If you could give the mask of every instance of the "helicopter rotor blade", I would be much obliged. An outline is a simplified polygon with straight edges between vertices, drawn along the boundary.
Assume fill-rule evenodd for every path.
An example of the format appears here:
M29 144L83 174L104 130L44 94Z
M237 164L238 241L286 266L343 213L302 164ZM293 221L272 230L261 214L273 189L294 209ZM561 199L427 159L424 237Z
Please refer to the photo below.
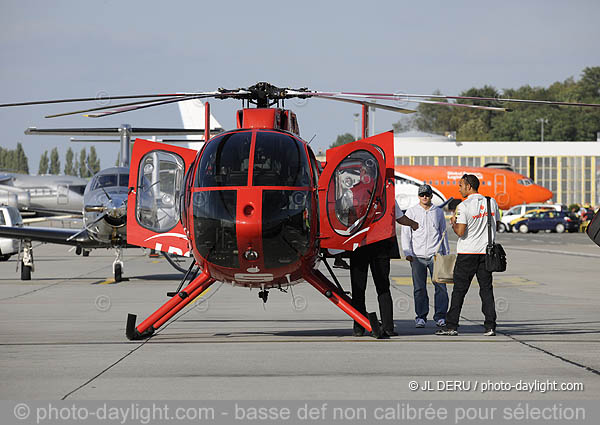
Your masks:
M125 103L114 105L109 105L93 108L85 109L74 111L55 114L45 116L45 118L54 118L64 116L74 115L82 113L104 110L104 109L121 107L126 106L138 105L147 104L155 102L162 100L170 100L179 99L182 97L171 97L164 99L159 99L147 100Z
M358 104L374 108L387 110L400 113L407 114L412 114L418 111L402 108L389 105L377 103L361 100L350 99L346 98L342 98L330 96L321 96L317 95L312 97L350 103Z
M210 95L190 96L156 102L142 104L140 105L129 106L125 106L121 108L85 115L87 117L93 118L97 118L128 112L162 105L174 103L187 100L204 98L216 96L211 94Z
M466 96L452 96L431 94L427 95L419 94L395 93L377 93L355 92L307 92L309 93L336 96L377 99L384 99L408 102L412 102L418 99L438 99L461 100L486 101L499 102L506 102L532 104L547 105L570 106L595 107L600 107L600 104L572 102L536 100L505 98Z
M102 101L102 102L121 99L151 98L160 98L180 96L187 96L211 94L221 94L218 92L200 92L198 93L181 93L159 94L126 95L122 96L100 96L84 98L76 98L62 99L46 100L11 103L0 104L0 107L6 107L23 106L49 104L94 101Z

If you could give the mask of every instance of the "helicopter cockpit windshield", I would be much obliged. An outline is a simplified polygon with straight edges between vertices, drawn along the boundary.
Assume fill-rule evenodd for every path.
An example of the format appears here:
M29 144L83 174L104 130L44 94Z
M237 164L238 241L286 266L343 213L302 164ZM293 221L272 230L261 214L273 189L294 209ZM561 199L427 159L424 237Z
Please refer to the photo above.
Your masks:
M300 141L288 134L274 131L249 130L229 133L217 137L206 145L197 168L195 187L204 189L193 193L194 239L199 253L210 262L224 267L237 268L239 264L236 228L237 201L243 187L265 187L255 193L262 198L262 240L264 265L268 268L282 267L293 262L306 252L310 244L311 173L305 146Z

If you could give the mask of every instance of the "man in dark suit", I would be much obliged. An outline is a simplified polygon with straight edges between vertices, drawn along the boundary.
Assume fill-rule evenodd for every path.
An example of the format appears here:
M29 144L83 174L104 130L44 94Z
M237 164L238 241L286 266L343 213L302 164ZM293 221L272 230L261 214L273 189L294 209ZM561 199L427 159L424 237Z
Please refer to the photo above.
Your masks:
M383 333L387 336L398 336L394 329L392 296L391 298L389 277L390 269L390 259L395 258L400 258L400 254L396 235L390 238L358 248L350 254L350 268L352 292L352 304L357 310L366 315L365 295L367 283L368 269L370 267L377 293ZM405 216L396 202L395 206L396 220L399 224L409 226L414 230L418 229L418 223ZM363 336L366 330L358 323L354 321L353 336Z

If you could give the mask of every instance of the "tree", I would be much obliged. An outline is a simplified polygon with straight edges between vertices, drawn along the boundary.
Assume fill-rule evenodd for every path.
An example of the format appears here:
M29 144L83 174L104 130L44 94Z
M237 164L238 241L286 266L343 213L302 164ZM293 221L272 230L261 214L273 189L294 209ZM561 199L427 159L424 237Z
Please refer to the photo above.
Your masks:
M24 151L22 144L19 142L18 144L17 142L16 153L16 166L17 164L16 170L17 172L25 174L29 174L28 159Z
M41 155L40 159L38 171L38 175L48 174L49 162L48 154L47 150Z
M355 139L353 135L349 133L343 133L345 134L338 135L335 142L329 146L331 148L343 145L355 141Z
M87 157L85 148L84 148L80 151L79 160L79 177L86 178L86 177L90 177L86 164Z
M93 174L98 173L100 170L100 161L98 157L97 156L96 151L94 146L91 146L89 155L87 159L89 164L89 167Z
M549 121L544 127L544 140L596 140L596 134L600 128L600 108L575 108L550 105L534 105L523 103L500 103L495 101L461 100L457 103L491 106L501 106L511 108L511 112L488 111L454 107L445 108L439 105L419 104L418 115L414 122L419 130L434 133L442 134L446 131L457 131L458 140L500 140L504 141L521 140L541 140L541 132L540 117ZM547 87L534 87L527 85L514 89L504 89L501 97L506 98L591 103L600 103L600 67L587 67L583 71L579 82L572 77L560 82L556 82ZM500 94L494 87L486 85L481 88L472 88L460 93L461 96L485 97L496 98ZM432 100L445 101L432 97Z
M57 147L53 148L50 154L50 158L49 173L53 175L57 175L60 174L60 161Z
M74 155L72 149L69 147L66 153L64 173L65 175L74 176L76 175L76 170L73 163Z

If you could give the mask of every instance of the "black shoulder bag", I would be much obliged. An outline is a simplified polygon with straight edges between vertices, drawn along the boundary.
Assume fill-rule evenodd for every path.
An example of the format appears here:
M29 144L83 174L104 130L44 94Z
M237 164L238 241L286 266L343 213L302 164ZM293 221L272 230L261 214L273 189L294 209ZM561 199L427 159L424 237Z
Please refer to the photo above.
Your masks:
M485 266L487 271L492 272L505 272L507 265L505 252L501 244L493 243L492 238L492 221L491 214L492 216L490 197L486 195L487 203L487 214L488 236L488 244L486 248Z

